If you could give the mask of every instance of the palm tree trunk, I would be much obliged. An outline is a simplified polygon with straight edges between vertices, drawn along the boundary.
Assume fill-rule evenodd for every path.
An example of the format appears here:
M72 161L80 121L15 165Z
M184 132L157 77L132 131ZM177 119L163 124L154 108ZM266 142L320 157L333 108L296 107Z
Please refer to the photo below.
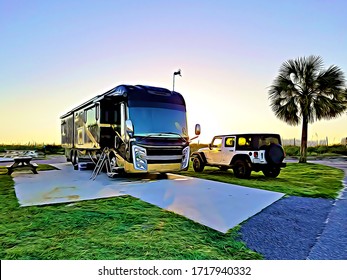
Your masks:
M308 121L306 116L304 116L303 119L302 126L302 130L301 143L300 156L299 163L306 163L307 153L307 144L308 126Z

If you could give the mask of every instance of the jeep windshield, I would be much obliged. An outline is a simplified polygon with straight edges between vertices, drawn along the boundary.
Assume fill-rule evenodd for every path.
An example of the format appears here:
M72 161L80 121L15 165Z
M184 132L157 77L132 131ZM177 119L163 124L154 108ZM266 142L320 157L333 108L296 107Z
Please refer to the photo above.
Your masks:
M185 106L175 104L159 103L154 104L149 104L146 106L137 106L129 107L129 117L132 121L134 126L134 136L153 137L178 138L188 138L187 128L187 124Z

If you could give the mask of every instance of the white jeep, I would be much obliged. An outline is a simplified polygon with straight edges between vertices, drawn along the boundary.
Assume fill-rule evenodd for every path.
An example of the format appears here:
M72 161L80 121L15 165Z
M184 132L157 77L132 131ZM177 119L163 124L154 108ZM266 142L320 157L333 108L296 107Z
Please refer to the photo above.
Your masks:
M281 167L285 167L287 163L284 163L285 154L281 144L281 140L280 135L276 134L262 133L250 133L248 134L239 134L221 135L215 136L207 148L200 149L192 154L191 158L195 172L202 172L205 166L213 166L218 167L224 171L232 168L236 177L241 178L249 178L252 171L262 171L265 176L276 178L280 173Z

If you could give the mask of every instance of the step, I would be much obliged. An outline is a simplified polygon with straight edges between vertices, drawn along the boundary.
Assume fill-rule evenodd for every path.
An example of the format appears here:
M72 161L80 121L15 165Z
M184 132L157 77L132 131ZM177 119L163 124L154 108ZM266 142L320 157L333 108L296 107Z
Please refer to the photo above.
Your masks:
M111 171L117 173L125 172L124 171L124 167L114 167L114 169L113 167Z
M112 172L107 172L107 176L111 178L117 177L119 174L120 173Z

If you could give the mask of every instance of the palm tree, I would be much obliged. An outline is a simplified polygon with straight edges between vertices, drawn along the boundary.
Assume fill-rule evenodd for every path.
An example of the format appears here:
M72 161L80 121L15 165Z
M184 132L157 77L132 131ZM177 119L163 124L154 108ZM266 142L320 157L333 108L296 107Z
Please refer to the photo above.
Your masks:
M279 71L279 75L275 79L269 90L269 98L271 103L271 107L277 117L290 125L297 125L301 122L302 128L300 156L299 163L306 163L307 147L308 123L312 123L317 120L326 119L331 119L340 116L347 108L347 91L345 88L345 81L344 74L340 68L334 65L331 66L327 69L323 69L323 61L321 57L317 56L308 56L286 61L282 65Z

